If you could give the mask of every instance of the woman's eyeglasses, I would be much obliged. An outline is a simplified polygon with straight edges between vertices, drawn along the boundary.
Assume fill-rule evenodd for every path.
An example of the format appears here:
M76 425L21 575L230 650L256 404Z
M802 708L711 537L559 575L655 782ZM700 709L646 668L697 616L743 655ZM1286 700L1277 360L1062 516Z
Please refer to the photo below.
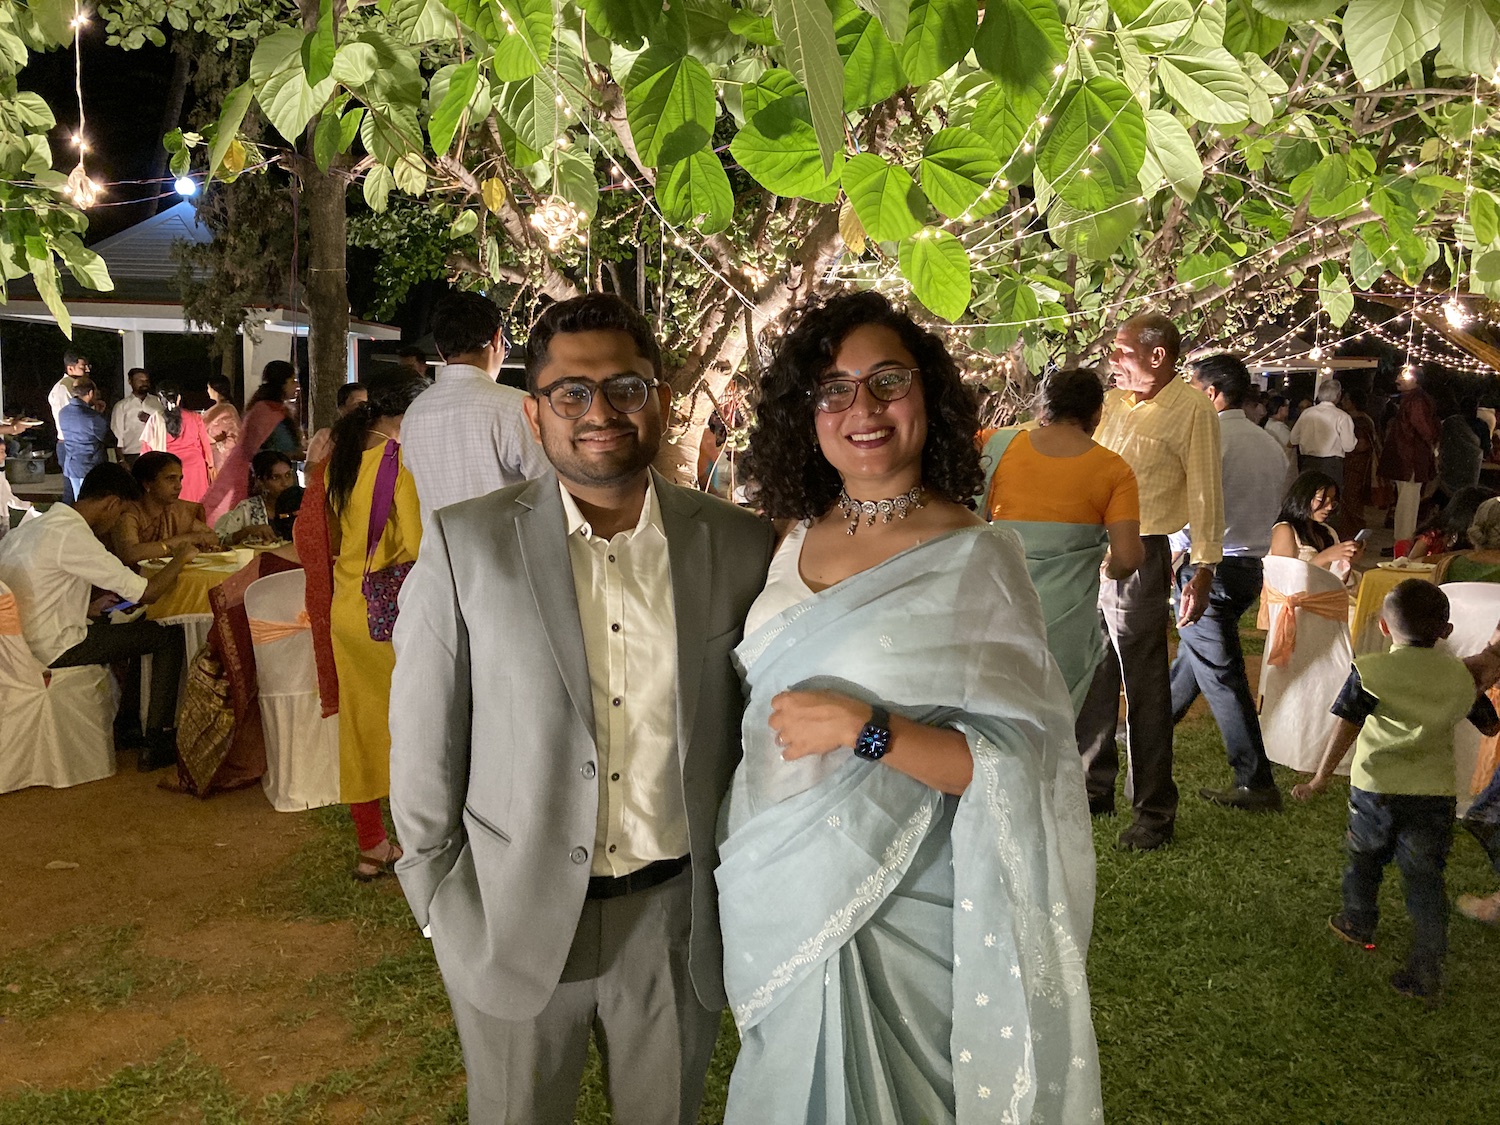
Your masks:
M908 368L887 368L861 379L838 378L822 381L812 393L817 410L824 413L842 413L854 404L860 385L864 385L874 399L881 402L893 402L905 398L911 389L917 370Z
M648 380L636 375L622 375L609 378L600 383L577 379L566 379L537 390L536 395L547 400L554 413L561 418L572 420L580 418L589 413L596 391L602 391L608 404L616 411L623 414L633 414L644 408L650 398L650 389L660 384L658 379Z

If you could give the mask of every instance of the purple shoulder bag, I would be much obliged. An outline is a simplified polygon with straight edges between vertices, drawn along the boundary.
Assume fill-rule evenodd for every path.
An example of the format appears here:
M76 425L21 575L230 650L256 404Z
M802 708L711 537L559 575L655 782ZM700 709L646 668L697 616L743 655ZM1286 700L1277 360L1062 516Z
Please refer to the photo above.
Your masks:
M398 595L404 580L414 564L407 562L376 570L371 569L375 553L384 535L393 501L399 470L399 444L393 441L387 441L377 473L373 492L367 539L367 552L361 589L367 604L368 629L371 639L377 641L391 641L398 612Z

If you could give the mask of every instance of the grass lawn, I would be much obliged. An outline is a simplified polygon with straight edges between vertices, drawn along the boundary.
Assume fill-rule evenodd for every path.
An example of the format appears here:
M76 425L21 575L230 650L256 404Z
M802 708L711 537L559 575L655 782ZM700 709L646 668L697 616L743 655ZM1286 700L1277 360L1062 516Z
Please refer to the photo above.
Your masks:
M1399 963L1408 928L1394 871L1382 900L1387 922L1373 954L1342 944L1327 930L1326 917L1336 909L1344 808L1337 786L1318 803L1262 818L1206 806L1195 795L1199 785L1222 785L1227 777L1218 733L1211 720L1191 720L1178 731L1178 772L1183 798L1176 845L1158 854L1128 857L1110 849L1123 819L1097 823L1098 898L1090 974L1103 1067L1107 1121L1228 1125L1466 1123L1494 1120L1488 1096L1494 1069L1494 982L1500 969L1500 934L1454 916L1446 1002L1434 1013L1394 994L1386 980ZM148 1062L117 1071L92 1088L27 1092L0 1099L0 1125L169 1123L463 1122L462 1069L442 990L427 944L416 935L400 896L354 885L347 877L348 831L341 810L316 813L319 829L294 860L265 878L254 901L224 905L226 913L355 924L362 946L383 951L373 963L312 976L305 984L307 1005L333 1003L347 1018L354 1062L271 1096L248 1099L185 1038ZM175 996L215 987L136 947L129 929L101 929L8 954L0 963L0 1020L44 1021L60 1007L116 1012L166 988ZM1476 845L1461 835L1450 864L1449 896L1495 885ZM734 1039L725 1025L702 1121L720 1122ZM594 1066L578 1114L589 1125L609 1120ZM284 1015L290 1029L300 1017L295 1008Z

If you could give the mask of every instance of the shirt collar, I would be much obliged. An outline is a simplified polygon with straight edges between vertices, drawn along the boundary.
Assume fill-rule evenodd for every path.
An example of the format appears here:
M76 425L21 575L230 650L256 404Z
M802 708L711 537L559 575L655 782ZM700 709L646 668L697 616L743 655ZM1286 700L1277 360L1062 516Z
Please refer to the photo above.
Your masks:
M1221 420L1228 418L1237 418L1244 419L1246 416L1243 408L1231 408L1218 412L1218 415Z
M631 531L623 533L628 538L632 538L646 528L653 528L665 538L665 529L662 523L655 493L654 476L648 476L648 484L641 513L636 526ZM560 479L559 485L567 526L567 534L571 536L581 532L585 539L595 538L593 529L578 507L576 502Z
M477 377L490 382L495 381L482 369L474 365L466 364L444 364L437 367L435 378L440 379L447 377Z
M1149 399L1139 399L1135 392L1125 392L1125 398L1128 406L1132 409L1153 405L1166 405L1183 390L1189 389L1181 377L1177 376L1172 379Z

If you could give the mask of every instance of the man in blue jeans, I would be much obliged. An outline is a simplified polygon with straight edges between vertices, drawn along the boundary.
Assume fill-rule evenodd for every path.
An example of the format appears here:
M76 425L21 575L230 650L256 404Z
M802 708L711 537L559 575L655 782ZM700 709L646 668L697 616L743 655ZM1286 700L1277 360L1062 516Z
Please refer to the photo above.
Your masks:
M1342 880L1343 909L1328 924L1345 941L1372 950L1379 917L1378 894L1385 867L1394 860L1402 872L1407 910L1412 922L1412 940L1406 966L1390 978L1395 990L1435 1005L1440 995L1442 962L1447 950L1447 904L1444 875L1456 806L1453 730L1465 717L1487 735L1500 731L1500 719L1486 696L1478 694L1465 663L1434 646L1451 632L1448 599L1439 587L1415 578L1401 582L1385 599L1380 627L1393 641L1392 651L1359 656L1331 711L1339 718L1313 780L1294 787L1292 796L1305 801L1326 789L1338 764L1354 746L1346 840L1348 861Z
M1242 407L1251 386L1251 376L1239 358L1215 354L1189 368L1192 384L1212 400L1220 421L1225 525L1222 557L1210 587L1208 608L1200 620L1179 627L1179 648L1170 675L1173 721L1179 723L1200 694L1205 695L1221 731L1234 782L1229 789L1200 789L1200 796L1215 804L1255 811L1279 810L1282 802L1266 756L1254 698L1249 687L1238 622L1262 589L1262 559L1269 549L1272 528L1276 521L1286 474L1286 458L1278 440L1248 420ZM1179 595L1197 569L1189 563L1178 568L1177 585ZM1174 551L1186 552L1187 543L1174 536Z
M59 411L58 421L62 442L61 469L74 497L79 496L83 480L94 467L106 461L106 452L111 440L109 424L96 407L100 397L96 385L87 377L75 381L70 402Z

